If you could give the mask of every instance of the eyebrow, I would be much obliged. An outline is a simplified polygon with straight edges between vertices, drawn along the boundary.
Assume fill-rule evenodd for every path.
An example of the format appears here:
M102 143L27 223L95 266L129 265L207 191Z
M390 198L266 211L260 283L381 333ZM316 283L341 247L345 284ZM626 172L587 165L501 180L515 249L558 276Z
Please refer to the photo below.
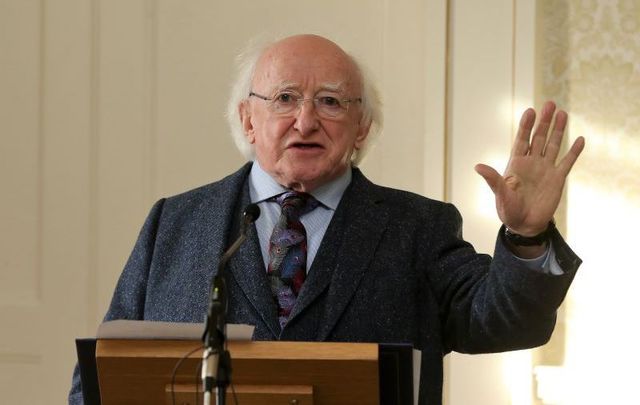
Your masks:
M337 82L333 83L325 83L321 84L319 88L314 92L317 93L323 91L327 91L339 93L344 93L345 86L343 82ZM294 90L298 91L300 87L300 83L286 81L280 83L272 88L272 93L276 93L280 91L287 90Z
M322 84L319 90L320 91L330 91L339 93L343 93L345 88L344 83L345 82L338 82L336 83L326 83Z

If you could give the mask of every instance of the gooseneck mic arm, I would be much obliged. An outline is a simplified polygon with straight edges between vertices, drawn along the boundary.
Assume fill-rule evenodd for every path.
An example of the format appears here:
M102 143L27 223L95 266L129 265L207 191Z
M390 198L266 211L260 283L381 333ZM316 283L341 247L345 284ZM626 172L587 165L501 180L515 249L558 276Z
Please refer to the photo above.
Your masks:
M211 394L215 385L217 392L217 405L225 405L226 389L230 381L231 368L229 352L224 348L226 331L225 327L227 308L226 286L224 279L224 273L229 260L235 254L246 239L247 228L260 216L260 208L255 204L249 204L243 212L240 229L240 235L236 240L224 253L220 261L217 272L213 280L210 294L210 298L203 336L204 347L202 371L201 376L204 390L204 405L211 405Z

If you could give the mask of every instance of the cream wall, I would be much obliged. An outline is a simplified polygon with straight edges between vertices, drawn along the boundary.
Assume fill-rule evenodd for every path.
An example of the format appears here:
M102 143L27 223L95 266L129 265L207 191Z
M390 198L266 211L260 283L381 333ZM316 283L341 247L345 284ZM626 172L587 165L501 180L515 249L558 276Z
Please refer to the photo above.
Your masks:
M539 94L544 97L553 97L572 113L569 128L570 139L582 135L587 138L587 147L576 167L567 194L567 233L571 245L577 248L584 262L566 303L564 341L552 367L537 369L540 396L549 404L573 405L610 404L639 404L637 369L640 360L638 315L640 275L637 254L640 223L640 83L640 2L630 0L605 1L545 0L538 4L539 47Z
M493 0L484 2L449 1L449 51L447 105L447 199L459 208L465 221L464 236L473 243L477 250L492 254L500 222L496 216L493 195L484 181L472 169L476 163L488 163L501 172L506 166L512 139L522 111L533 104L534 92L535 19L535 3L528 1ZM449 404L530 404L532 399L531 351L475 356L452 354L449 360Z
M92 335L106 309L116 281L150 205L159 198L220 178L243 163L228 137L223 115L236 52L248 39L258 34L314 32L333 38L368 64L380 85L385 105L385 133L362 166L372 180L456 203L466 219L465 234L482 251L491 252L497 225L488 191L472 168L476 162L503 164L508 153L515 113L533 101L533 25L535 13L531 2L510 0L470 1L355 1L295 2L286 0L217 2L198 0L0 0L0 181L3 197L0 201L0 319L4 332L0 341L0 390L10 403L64 402L74 359L73 337ZM513 355L453 356L448 362L446 393L449 404L513 404L530 391L530 354Z

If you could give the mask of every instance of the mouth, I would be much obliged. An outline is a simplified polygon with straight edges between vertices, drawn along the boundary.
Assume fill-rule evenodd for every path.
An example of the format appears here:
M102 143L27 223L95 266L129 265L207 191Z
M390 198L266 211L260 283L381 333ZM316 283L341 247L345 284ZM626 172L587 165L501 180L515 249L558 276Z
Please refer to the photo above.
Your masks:
M322 149L323 147L319 143L305 142L296 142L291 144L287 147L290 149L303 150L307 150Z

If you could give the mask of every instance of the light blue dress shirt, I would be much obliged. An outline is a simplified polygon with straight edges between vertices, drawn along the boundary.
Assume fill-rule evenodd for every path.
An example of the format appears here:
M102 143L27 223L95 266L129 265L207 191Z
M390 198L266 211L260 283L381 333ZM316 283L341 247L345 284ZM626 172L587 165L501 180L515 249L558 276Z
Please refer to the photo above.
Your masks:
M323 185L310 193L320 203L317 208L304 215L300 219L307 232L307 271L310 269L329 224L342 197L352 178L351 170L346 170L344 174L330 182ZM256 160L253 165L249 177L249 189L251 201L259 206L261 213L255 224L265 267L268 268L269 254L269 241L274 227L280 215L281 210L278 202L266 200L289 190L278 183L268 174L264 171Z

